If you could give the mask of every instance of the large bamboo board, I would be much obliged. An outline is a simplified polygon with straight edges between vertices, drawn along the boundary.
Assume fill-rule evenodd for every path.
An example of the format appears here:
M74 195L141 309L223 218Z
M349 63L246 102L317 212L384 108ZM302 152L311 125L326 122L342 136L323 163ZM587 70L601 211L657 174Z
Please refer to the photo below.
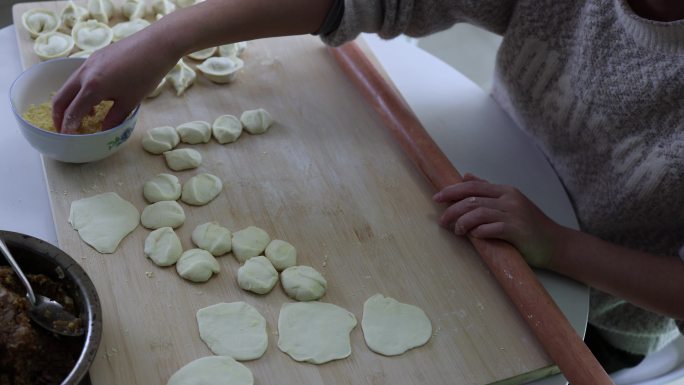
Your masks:
M45 170L60 247L83 265L98 289L104 312L104 337L90 375L94 384L165 384L172 373L191 360L212 354L199 338L195 317L196 310L220 302L246 301L256 307L268 321L269 349L261 359L245 363L254 373L257 384L485 384L534 377L551 371L552 364L466 239L457 238L435 223L442 208L431 203L432 190L383 128L381 122L327 54L321 42L312 37L291 37L253 41L244 54L245 68L233 85L214 85L199 75L196 84L180 98L167 88L160 97L144 102L134 134L119 153L103 161L84 165L70 165L44 159ZM361 322L363 302L377 292L422 307L433 322L434 334L429 344L397 357L384 357L371 352L365 345L360 325L352 332L352 356L320 366L298 363L277 349L277 319L281 304L290 301L279 287L264 297L239 290L236 281L237 262L230 254L219 258L221 272L205 284L192 284L180 278L173 268L158 268L145 258L141 248L149 230L139 227L123 241L114 255L100 255L80 240L67 222L71 201L113 190L142 210L146 204L141 192L144 181L161 172L175 173L183 182L197 173L210 172L224 180L224 190L217 199L203 207L184 206L188 220L177 231L186 249L191 248L190 234L197 224L215 220L234 231L253 224L267 230L272 237L289 241L298 249L300 264L313 266L324 274L330 286L323 300L351 310ZM243 135L235 144L221 145L216 142L191 146L202 153L204 163L196 170L173 172L166 168L163 157L147 154L140 145L141 133L149 128L201 119L210 121L222 114L235 114L259 106L269 110L277 122L264 136ZM61 10L65 2L16 4L13 11L24 68L37 63L28 33L19 26L22 12L34 7Z

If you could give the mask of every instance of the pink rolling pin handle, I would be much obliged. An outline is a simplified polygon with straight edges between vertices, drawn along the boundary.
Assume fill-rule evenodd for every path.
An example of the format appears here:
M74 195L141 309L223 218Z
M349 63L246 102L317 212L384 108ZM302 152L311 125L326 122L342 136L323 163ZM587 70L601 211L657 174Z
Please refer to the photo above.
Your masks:
M580 338L519 253L511 244L501 241L469 238L471 242L549 355L573 385L593 385L614 384L610 378ZM345 72L380 115L386 125L405 152L437 190L462 181L459 173L439 148L407 105L387 83L356 43L352 42L338 48L331 48L330 51Z

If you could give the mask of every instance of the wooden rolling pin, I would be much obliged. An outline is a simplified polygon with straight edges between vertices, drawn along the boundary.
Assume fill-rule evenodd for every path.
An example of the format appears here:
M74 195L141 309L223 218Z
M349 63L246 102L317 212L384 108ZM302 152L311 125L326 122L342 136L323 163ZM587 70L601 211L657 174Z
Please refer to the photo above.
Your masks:
M578 335L517 250L509 243L497 240L486 240L469 237L471 242L545 349L572 385L593 385L614 384ZM381 117L403 149L438 191L445 187L462 181L460 174L428 134L418 119L368 59L357 44L353 42L338 48L329 49L344 71L361 91Z

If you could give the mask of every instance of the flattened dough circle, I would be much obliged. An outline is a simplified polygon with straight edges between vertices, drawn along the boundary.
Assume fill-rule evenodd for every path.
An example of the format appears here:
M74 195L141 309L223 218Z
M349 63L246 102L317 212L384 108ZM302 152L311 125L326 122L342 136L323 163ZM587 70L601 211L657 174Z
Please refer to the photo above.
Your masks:
M266 329L266 320L255 308L244 302L235 302L231 303L221 303L198 310L196 316L199 328L200 337L216 355L229 356L239 361L253 360L261 357L267 349L268 343L268 337Z
M180 369L172 375L166 385L254 385L253 375L249 369L232 358L225 356L211 356L201 358L191 362Z
M351 353L350 333L357 324L355 316L350 312L336 305L320 302L301 302L297 303L285 303L281 308L278 321L278 331L279 335L278 346L280 350L289 355L296 361L303 361L315 364L321 364L334 360L348 357Z
M432 334L432 326L430 320L422 309L412 305L401 303L392 298L386 297L380 294L376 294L364 302L362 329L367 346L374 352L388 356L400 355L410 349L421 346L428 342Z

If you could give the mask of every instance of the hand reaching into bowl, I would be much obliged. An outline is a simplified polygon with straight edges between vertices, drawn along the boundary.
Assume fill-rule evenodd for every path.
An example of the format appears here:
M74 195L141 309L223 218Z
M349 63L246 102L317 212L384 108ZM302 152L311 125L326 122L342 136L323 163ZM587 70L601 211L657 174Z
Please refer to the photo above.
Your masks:
M170 69L186 54L213 46L265 37L311 33L320 28L333 0L296 0L285 2L273 2L269 0L208 0L193 6L173 12L145 29L96 52L68 79L53 99L53 122L58 131L64 133L75 133L82 119L102 100L111 100L115 103L103 123L103 131L115 127L155 88Z

